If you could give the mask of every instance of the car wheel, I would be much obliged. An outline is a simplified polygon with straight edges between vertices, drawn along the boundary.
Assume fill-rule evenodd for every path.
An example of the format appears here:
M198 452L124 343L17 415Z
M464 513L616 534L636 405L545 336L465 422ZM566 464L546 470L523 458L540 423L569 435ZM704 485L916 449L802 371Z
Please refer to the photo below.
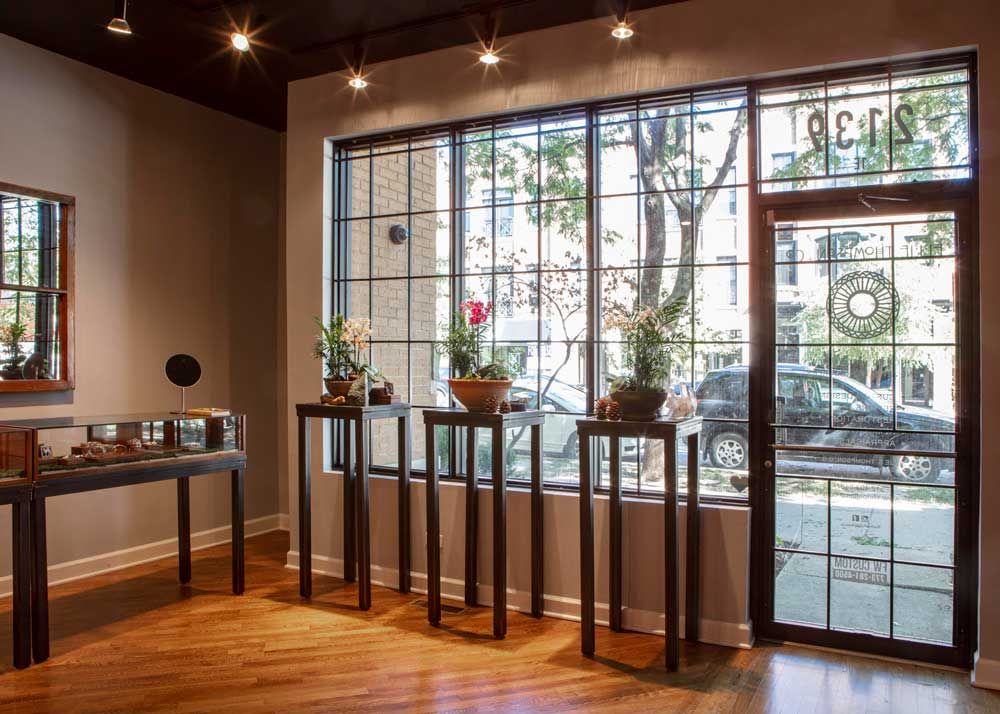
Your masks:
M723 432L714 437L711 442L709 457L713 465L720 468L735 469L746 469L748 462L748 446L745 437L735 432Z
M941 470L940 460L924 456L901 455L890 458L890 469L894 478L898 480L919 483L933 482L937 480Z
M569 459L575 459L579 457L579 440L576 433L572 433L568 438L566 443L563 448L563 457Z

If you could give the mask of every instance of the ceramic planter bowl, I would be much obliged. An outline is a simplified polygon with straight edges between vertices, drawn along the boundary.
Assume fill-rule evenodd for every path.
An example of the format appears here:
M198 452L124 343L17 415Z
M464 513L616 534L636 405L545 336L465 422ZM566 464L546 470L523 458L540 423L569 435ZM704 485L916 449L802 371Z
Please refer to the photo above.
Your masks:
M342 396L346 398L353 382L350 380L345 380L325 379L325 385L328 393L334 397Z
M452 378L448 381L455 399L471 412L484 412L486 399L491 396L495 397L497 403L506 399L513 382L509 379L501 380L459 379Z
M611 399L619 403L621 407L622 419L626 421L652 421L657 417L657 413L669 394L665 391L615 391L610 394Z

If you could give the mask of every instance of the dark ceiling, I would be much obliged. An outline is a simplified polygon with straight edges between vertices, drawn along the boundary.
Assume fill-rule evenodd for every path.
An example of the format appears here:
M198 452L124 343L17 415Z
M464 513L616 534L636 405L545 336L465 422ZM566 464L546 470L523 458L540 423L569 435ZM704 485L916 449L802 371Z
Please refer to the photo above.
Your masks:
M496 33L501 36L613 14L619 0L491 0L487 3L453 0L134 0L128 4L127 18L133 32L131 36L116 35L104 28L115 10L113 0L0 0L0 32L136 81L278 130L285 128L287 81L343 69L351 62L358 40L363 38L365 61L376 62L472 42L485 31L483 8L494 7ZM253 43L250 53L236 53L228 42L230 33L245 28ZM628 3L630 11L680 0L636 0Z

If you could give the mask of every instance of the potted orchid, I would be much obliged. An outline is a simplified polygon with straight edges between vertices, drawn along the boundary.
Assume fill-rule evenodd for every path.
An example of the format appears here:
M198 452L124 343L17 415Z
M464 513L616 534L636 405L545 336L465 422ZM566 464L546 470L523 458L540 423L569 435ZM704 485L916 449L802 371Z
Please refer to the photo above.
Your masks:
M482 344L489 327L489 321L493 311L493 303L470 299L462 303L458 312L452 316L444 342L437 346L438 352L448 355L453 376L448 381L455 398L471 412L494 411L498 403L506 397L512 383L509 373L503 365L494 362L482 364Z
M378 370L364 361L364 353L368 349L372 331L370 320L366 318L357 318L347 319L338 312L326 324L316 316L314 320L320 329L313 348L314 357L322 360L326 368L325 383L328 393L334 397L347 395L353 382L363 375L375 379L378 375Z
M667 397L672 354L678 343L677 324L686 306L686 300L678 300L657 308L637 304L630 310L617 309L611 312L605 320L605 329L619 329L623 342L622 373L613 379L610 386L612 399L621 405L622 418L631 421L646 421L654 419Z

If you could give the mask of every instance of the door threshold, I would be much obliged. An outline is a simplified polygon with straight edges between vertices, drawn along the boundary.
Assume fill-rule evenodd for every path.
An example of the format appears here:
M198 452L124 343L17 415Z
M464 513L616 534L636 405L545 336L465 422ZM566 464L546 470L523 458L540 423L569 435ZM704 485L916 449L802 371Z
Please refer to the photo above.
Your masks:
M968 674L972 669L918 660L901 658L858 651L842 649L793 641L764 637L757 634L756 641L762 642L830 653L894 663L912 665L930 669Z

